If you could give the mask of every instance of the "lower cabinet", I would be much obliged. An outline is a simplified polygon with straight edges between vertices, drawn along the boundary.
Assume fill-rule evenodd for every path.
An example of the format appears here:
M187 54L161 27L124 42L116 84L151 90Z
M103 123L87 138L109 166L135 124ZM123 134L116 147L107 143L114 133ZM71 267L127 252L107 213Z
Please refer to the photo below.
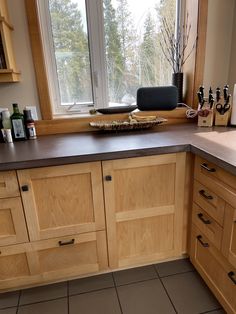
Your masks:
M0 200L0 291L76 277L82 275L96 273L104 270L122 268L149 263L168 258L180 257L185 249L187 222L187 209L185 197L189 187L186 186L186 153L175 153L162 155L77 164L22 170L17 171L18 180L20 187L21 196L9 199L10 201ZM17 234L9 234L14 226Z
M236 313L236 269L225 260L222 255L206 237L193 224L192 228L191 241L191 261L211 289L227 311L227 313Z
M152 262L167 258L181 255L182 251L183 225L184 198L185 184L185 171L186 153L179 153L173 154L108 161L103 162L104 189L107 224L108 251L109 257L109 264L112 269L116 268Z
M105 231L94 232L77 235L73 235L69 237L58 238L31 243L1 248L0 261L0 290L6 290L17 285L20 286L47 282L70 278L84 274L95 273L107 269L107 257L106 238Z

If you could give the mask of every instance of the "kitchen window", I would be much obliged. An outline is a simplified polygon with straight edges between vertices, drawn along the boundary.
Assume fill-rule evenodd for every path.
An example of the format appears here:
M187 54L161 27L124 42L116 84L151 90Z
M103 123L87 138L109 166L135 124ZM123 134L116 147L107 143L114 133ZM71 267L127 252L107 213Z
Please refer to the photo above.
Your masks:
M171 69L162 52L160 44L162 18L166 18L170 25L180 25L180 6L181 0L148 0L144 1L128 0L39 0L37 1L45 61L54 116L69 114L88 113L90 109L125 104L135 103L137 89L142 86L171 85Z

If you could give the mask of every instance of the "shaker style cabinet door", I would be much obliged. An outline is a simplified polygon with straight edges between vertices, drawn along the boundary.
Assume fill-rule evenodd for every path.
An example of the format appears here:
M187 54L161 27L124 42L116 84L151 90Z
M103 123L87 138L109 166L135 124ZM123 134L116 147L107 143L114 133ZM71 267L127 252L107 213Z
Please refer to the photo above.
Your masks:
M131 158L103 162L104 189L106 213L109 263L110 267L115 268L144 263L151 262L169 257L180 256L182 252L183 222L186 153L179 153L177 154L168 154L156 156Z
M101 168L100 162L92 162L90 163L76 164L60 166L47 167L35 169L22 170L18 171L18 175L28 228L31 241L46 239L80 233L96 231L105 229L104 208L102 183Z

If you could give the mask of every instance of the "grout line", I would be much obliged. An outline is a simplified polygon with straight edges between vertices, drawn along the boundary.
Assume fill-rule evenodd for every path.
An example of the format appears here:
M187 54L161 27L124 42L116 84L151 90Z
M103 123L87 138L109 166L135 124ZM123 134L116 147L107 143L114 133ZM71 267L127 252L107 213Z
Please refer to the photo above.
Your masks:
M122 308L119 296L118 292L117 287L115 284L115 281L113 271L112 274L111 272L114 283L114 286L118 300L119 305L121 313L122 314L123 314Z
M167 275L161 277L161 276L158 278L164 278L173 276L181 274L189 273L193 272L197 272L194 270L189 270L187 271L179 272L168 275Z
M111 287L106 287L98 289L95 289L83 292L75 293L68 295L71 297L72 296L81 295L94 292L113 288L116 286L109 286Z
M141 280L130 282L123 284L114 285L117 287L120 287L134 284L143 282L155 280L159 279L157 276L156 278L152 278Z
M16 314L18 314L19 304L20 306L20 300L22 292L22 290L20 290L19 293L18 302L17 303L17 307Z
M177 311L173 302L171 298L170 299L170 295L169 295L167 290L163 283L161 278L159 279L162 286L166 293L168 298L169 298L171 304L176 314L177 313L179 312ZM158 275L159 276L157 269L154 267Z
M62 296L64 297L61 297L50 299L38 301L30 303L20 305L17 307L22 307L35 304L43 303L53 301L67 298L67 296Z
M67 281L67 304L68 314L70 313L70 309L69 300L69 281Z
M218 308L208 311L202 312L199 314L206 314L211 313L216 311L223 310L223 311L225 310L221 307L219 308ZM226 312L225 311L225 313L226 313Z

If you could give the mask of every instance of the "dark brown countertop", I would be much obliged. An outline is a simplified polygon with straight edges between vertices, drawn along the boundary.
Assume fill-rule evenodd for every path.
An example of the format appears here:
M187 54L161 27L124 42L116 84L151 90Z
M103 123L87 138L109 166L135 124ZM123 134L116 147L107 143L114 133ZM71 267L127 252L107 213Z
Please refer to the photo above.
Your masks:
M13 144L0 144L0 170L19 169L46 166L101 160L124 158L176 152L189 151L206 158L236 175L236 128L224 128L219 127L209 128L199 128L194 125L187 124L183 125L167 125L159 126L156 131L143 131L112 133L101 133L95 132L71 134L42 136L35 140L22 142L18 142Z

